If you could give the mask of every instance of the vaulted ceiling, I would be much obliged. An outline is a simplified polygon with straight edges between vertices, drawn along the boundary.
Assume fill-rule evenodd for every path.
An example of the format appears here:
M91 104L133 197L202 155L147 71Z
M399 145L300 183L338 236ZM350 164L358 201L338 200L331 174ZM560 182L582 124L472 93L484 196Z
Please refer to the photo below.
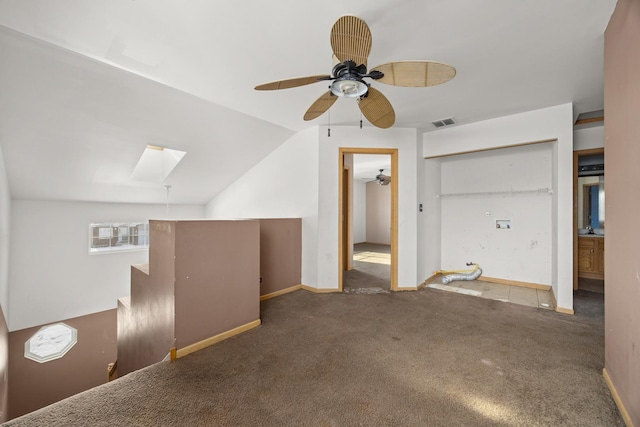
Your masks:
M616 0L539 0L531 3L509 0L352 0L348 2L238 1L78 0L0 0L0 141L13 198L158 203L165 201L165 185L172 185L173 202L204 204L300 129L327 123L328 114L308 123L302 120L303 113L326 89L326 82L279 91L258 92L253 89L258 84L287 78L330 73L333 64L328 32L337 18L348 13L366 20L374 37L369 66L400 60L425 59L451 64L458 73L449 83L429 88L404 88L372 83L389 98L396 111L396 126L437 132L430 122L453 115L462 124L573 101L576 114L603 108L603 34ZM166 180L152 183L132 180L132 172L146 145L162 146L188 153ZM330 111L331 126L359 124L360 114L354 100L342 99Z

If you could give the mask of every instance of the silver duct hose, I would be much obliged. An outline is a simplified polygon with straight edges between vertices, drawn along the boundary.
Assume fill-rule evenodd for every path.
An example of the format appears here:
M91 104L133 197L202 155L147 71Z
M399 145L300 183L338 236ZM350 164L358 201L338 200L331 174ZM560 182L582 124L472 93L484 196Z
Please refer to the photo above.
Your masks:
M474 270L470 272L464 273L459 273L449 274L442 277L442 283L447 284L453 281L463 281L461 280L467 281L474 280L481 276L483 270L477 266L479 265L472 263L467 263L467 265L474 265L476 266Z

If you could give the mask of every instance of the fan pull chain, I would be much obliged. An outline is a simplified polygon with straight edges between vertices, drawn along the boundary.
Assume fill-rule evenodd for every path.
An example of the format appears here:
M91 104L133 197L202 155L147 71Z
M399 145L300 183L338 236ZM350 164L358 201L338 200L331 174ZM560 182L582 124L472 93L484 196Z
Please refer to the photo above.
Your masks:
M330 134L330 107L328 110L328 137L332 136Z

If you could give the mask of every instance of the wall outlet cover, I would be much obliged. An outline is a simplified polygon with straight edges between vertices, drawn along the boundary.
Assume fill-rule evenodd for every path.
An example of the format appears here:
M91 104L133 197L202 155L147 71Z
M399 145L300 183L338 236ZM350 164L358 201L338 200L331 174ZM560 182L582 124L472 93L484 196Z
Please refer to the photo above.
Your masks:
M496 229L511 229L511 220L496 220Z

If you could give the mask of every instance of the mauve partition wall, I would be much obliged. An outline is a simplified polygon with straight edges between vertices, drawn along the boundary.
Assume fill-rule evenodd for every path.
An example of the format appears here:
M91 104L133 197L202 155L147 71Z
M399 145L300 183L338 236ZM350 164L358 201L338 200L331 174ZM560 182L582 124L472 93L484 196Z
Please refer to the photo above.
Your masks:
M619 0L605 32L605 151L606 232L605 255L605 372L608 376L628 425L640 426L640 255L639 250L640 232L638 216L640 209L640 170L637 163L640 158L640 70L640 0Z
M259 319L260 235L260 222L252 220L235 220L223 221L204 220L200 221L176 221L175 260L175 347L179 350L190 345L255 321Z
M261 279L260 292L261 296L275 293L301 284L301 241L302 227L300 218L279 218L277 219L260 219L260 275Z
M131 267L131 297L119 299L118 310L118 376L122 375L163 360L174 346L179 350L240 326L259 320L260 236L260 223L256 220L206 220L172 221L150 220L149 264Z
M175 221L150 221L149 230L150 241L149 252L149 265L131 266L131 294L129 298L121 298L118 303L118 375L122 375L161 361L174 345L174 320L175 234L176 230Z
M2 308L0 305L0 383L0 422L5 422L8 418L8 370L9 348L9 334L5 316Z

